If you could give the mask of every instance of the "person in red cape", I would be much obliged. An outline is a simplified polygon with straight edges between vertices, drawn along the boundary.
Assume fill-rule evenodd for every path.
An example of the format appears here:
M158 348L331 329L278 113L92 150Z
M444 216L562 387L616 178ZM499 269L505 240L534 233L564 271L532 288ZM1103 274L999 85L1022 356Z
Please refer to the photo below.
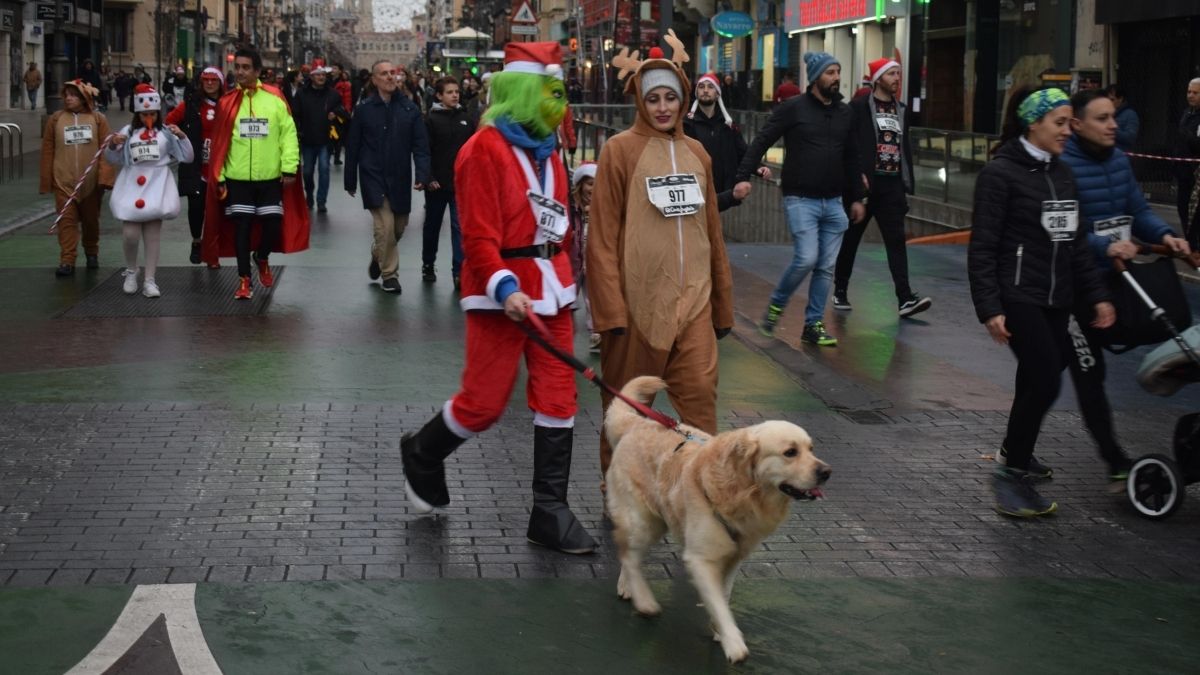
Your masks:
M253 249L261 286L271 287L273 280L267 257L271 252L292 253L306 250L309 244L310 222L302 184L296 178L299 162L299 148L294 122L284 95L277 88L260 83L261 59L252 49L240 49L235 55L235 75L239 84L220 99L207 174L207 188L202 259L211 266L216 266L220 257L237 256L240 281L235 299L249 299L252 295L249 261ZM261 227L252 228L256 220Z

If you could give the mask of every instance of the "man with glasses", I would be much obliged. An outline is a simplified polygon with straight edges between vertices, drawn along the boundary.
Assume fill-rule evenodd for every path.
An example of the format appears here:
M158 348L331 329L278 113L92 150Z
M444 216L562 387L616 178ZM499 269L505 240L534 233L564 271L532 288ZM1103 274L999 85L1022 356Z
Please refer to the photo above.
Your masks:
M430 153L427 131L419 109L409 98L398 91L399 72L390 61L379 61L372 66L371 83L375 91L357 106L347 134L344 188L353 197L361 186L363 206L371 213L374 229L372 252L368 273L372 280L382 277L381 288L386 292L399 294L402 290L397 278L399 254L396 245L404 232L411 208L411 189L422 190L430 178ZM415 184L412 168L415 163Z

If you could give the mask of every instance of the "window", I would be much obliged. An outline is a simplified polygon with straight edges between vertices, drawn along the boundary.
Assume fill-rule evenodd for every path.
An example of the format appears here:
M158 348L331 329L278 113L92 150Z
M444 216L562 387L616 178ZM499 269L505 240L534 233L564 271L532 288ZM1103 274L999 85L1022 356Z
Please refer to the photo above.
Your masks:
M132 10L124 9L116 9L104 8L103 13L103 34L104 42L102 46L106 51L126 53L130 51L129 30L129 24Z

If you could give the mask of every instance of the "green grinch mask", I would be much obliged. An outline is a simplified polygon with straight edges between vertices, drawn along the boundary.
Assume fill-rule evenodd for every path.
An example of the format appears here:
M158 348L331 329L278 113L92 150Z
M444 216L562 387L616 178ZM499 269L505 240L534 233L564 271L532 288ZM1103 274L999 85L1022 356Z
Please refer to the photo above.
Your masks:
M567 102L565 84L556 77L516 72L498 72L490 79L490 106L484 116L484 123L493 123L497 118L506 117L520 125L534 138L543 139L553 134L565 115Z

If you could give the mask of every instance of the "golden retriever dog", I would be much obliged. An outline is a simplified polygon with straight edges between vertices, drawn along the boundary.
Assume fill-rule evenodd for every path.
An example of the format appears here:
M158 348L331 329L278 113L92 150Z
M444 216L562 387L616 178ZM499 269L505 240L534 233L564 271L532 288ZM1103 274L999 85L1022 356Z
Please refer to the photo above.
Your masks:
M683 424L679 426L686 436L639 415L632 407L616 398L608 408L604 426L615 453L606 476L608 509L613 525L621 568L617 591L621 598L631 600L636 612L646 616L658 615L661 609L639 568L649 548L669 530L683 546L683 559L713 624L714 640L720 642L729 662L740 662L750 654L728 604L739 564L788 517L790 501L821 498L820 487L831 475L830 467L813 455L811 438L803 428L784 421L770 421L712 436ZM623 395L647 403L667 385L657 377L637 377L622 388Z

